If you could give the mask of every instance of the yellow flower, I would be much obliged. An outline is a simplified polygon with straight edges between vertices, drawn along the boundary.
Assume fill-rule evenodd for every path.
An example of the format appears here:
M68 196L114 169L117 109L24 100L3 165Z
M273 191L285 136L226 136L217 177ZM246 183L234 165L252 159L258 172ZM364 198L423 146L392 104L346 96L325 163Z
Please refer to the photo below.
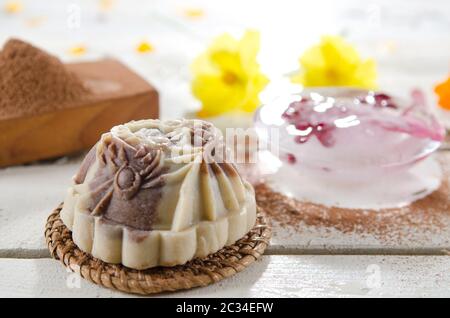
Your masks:
M182 15L188 18L193 19L197 19L202 18L205 14L204 10L200 8L187 8L181 11Z
M355 48L338 36L323 36L320 43L310 48L300 57L299 61L301 68L299 74L294 75L291 79L294 83L300 83L306 87L325 86L344 86L371 89L376 87L376 67L375 62L371 59L362 60Z
M222 35L215 39L209 48L202 54L196 58L191 66L194 78L191 86L194 96L201 101L202 107L198 114L201 117L209 117L218 115L232 111L239 111L252 112L259 106L260 102L258 96L268 82L267 77L261 73L257 58L260 44L259 33L255 31L247 31L239 41L228 34Z
M114 0L99 0L99 6L102 11L107 11L111 9L114 5Z
M23 5L21 1L7 1L4 6L4 10L8 13L12 14L17 13L23 10Z
M87 48L83 45L78 45L74 46L69 49L69 53L74 56L81 56L85 54L87 50Z
M139 53L148 53L153 51L154 49L153 45L150 42L146 41L141 41L136 48L136 51Z
M439 99L438 103L443 109L450 110L450 75L448 79L443 82L437 85L434 90L437 95L438 95Z
M47 18L43 16L39 17L39 16L35 17L32 17L25 20L25 22L26 26L31 27L37 27L41 25L45 22Z

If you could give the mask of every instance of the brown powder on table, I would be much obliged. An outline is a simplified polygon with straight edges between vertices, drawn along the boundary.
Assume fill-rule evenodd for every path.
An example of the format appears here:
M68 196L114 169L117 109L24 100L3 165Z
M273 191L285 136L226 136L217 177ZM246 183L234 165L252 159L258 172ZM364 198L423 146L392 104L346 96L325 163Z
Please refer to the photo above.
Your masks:
M450 148L450 129L447 129L445 138L444 143L444 147L446 148Z
M420 228L422 232L437 233L449 225L450 215L450 189L449 185L450 165L446 164L444 168L444 179L440 188L426 197L417 201L406 207L389 209L376 210L349 209L334 207L328 207L318 204L303 202L285 196L274 191L266 184L260 184L255 187L257 203L264 211L272 222L276 222L280 227L292 228L300 232L305 226L332 229L345 233L370 234L381 240L400 240L410 233L404 229ZM442 162L450 160L450 154L441 155Z
M67 107L76 102L85 99L89 97L90 93L88 89L84 87L80 79L74 74L67 70L63 63L55 57L25 42L15 39L11 39L4 46L2 51L0 51L0 118L11 118L48 112Z

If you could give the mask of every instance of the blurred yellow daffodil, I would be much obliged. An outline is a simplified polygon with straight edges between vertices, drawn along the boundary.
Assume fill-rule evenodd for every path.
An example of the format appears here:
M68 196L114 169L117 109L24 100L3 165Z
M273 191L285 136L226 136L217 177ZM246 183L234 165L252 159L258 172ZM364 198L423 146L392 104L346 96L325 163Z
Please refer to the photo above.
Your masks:
M25 25L29 27L37 27L41 25L45 22L47 18L43 16L39 16L35 17L31 17L25 20Z
M323 36L320 43L308 49L299 59L300 67L300 72L290 79L295 83L299 83L306 87L329 86L344 86L371 89L376 87L376 67L375 62L371 59L363 60L355 48L339 36Z
M114 5L114 0L99 0L99 6L100 10L105 11L111 10Z
M250 112L254 111L260 102L258 96L262 89L267 85L268 81L267 77L261 73L257 58L260 45L260 40L259 33L255 31L247 31L239 41L228 34L217 37L206 51L195 59L191 67L193 75L192 88L193 95L201 101L202 107L198 114L199 117L210 117L233 111L239 111Z
M21 1L7 1L4 5L4 9L7 13L12 14L17 13L23 10L23 5Z
M153 51L154 49L153 45L149 42L144 40L145 41L142 41L137 45L136 50L139 53L148 53Z
M197 19L202 18L205 14L204 10L200 8L186 8L181 11L182 15L186 17L187 18L193 19Z
M450 76L447 80L439 84L435 87L435 92L438 96L439 97L439 101L438 102L441 107L447 110L450 110Z
M73 55L74 56L81 56L85 54L87 50L87 48L83 45L75 45L69 49L69 54Z

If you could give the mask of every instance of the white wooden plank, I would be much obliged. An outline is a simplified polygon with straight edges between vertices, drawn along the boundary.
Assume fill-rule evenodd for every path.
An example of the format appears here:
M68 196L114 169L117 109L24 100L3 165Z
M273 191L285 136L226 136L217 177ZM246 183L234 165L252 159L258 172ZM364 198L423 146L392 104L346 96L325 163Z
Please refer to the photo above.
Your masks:
M53 163L16 167L0 170L0 257L47 257L48 253L43 236L44 227L47 216L63 199L71 178L77 169L81 156ZM272 241L267 253L272 254L326 254L330 253L341 254L387 253L392 254L441 254L443 250L450 250L450 212L438 215L441 225L438 229L432 228L425 222L412 225L394 226L389 234L382 237L370 232L342 232L331 227L309 226L302 226L295 228L274 224Z
M381 235L369 231L361 232L356 231L352 232L343 232L331 227L309 226L302 226L294 228L274 224L273 235L271 243L266 252L269 254L375 254L414 255L445 254L450 248L450 215L443 215L439 220L443 225L437 229L425 226L421 227L421 224L413 225L403 225L396 227L388 234Z
M189 65L196 54L205 48L212 37L223 31L223 25L239 31L250 24L260 29L262 34L261 61L263 69L267 68L275 81L279 76L297 67L297 58L306 47L317 40L321 33L336 30L336 23L340 30L360 30L349 34L349 39L355 42L362 51L368 51L378 62L380 78L380 88L386 88L391 92L405 94L412 87L421 87L430 98L430 103L434 103L432 85L445 77L447 70L441 66L446 63L448 47L446 28L447 17L441 13L450 7L449 1L440 0L433 13L441 19L434 19L433 23L405 23L415 28L413 33L407 28L398 28L396 22L398 15L410 22L417 20L431 22L428 5L425 11L422 2L408 3L408 13L403 12L404 2L394 4L384 0L378 0L374 2L375 8L386 9L387 5L393 14L384 21L382 32L374 34L371 25L364 22L365 11L361 9L358 0L337 4L328 12L332 25L321 24L312 34L309 30L304 42L292 43L291 38L278 36L288 29L303 30L302 25L311 25L311 20L282 18L275 26L260 15L251 14L256 4L261 12L270 13L272 8L270 3L261 4L254 1L242 4L237 17L229 1L219 2L212 5L205 1L199 1L198 6L205 9L205 17L193 23L180 16L174 8L180 5L180 1L148 6L123 4L111 12L105 21L98 23L95 18L85 20L83 42L89 49L83 59L99 58L105 54L112 54L127 63L142 75L155 83L161 92L162 114L165 118L182 115L185 110L192 109L197 104L189 90ZM0 169L0 256L41 257L48 255L43 238L43 227L48 213L62 200L71 175L75 172L77 164L69 163L56 166L44 165ZM450 225L439 233L423 230L419 225L397 230L391 235L400 239L381 240L371 234L343 233L327 228L303 227L299 232L275 226L270 253L437 253L450 246ZM43 27L57 32L43 32L41 28L33 29L13 18L4 21L6 27L0 29L0 42L5 41L11 35L9 30L14 29L16 35L47 48L66 60L75 58L67 55L68 48L75 44L72 37L66 36L67 28L60 28L61 19L55 18L55 13L65 11L67 3L62 3L55 7L37 6L28 1L25 5L27 12L38 12L48 17ZM152 30L149 39L157 50L147 55L136 54L133 47L141 40L142 30ZM291 1L283 6L283 16L290 16L299 3ZM82 0L83 12L88 15L96 13L97 7ZM315 14L322 14L321 5L316 5L311 12ZM106 24L111 33L105 37L103 30ZM102 33L102 41L97 41L98 33ZM424 36L430 33L430 27L433 32L433 37ZM285 51L284 46L292 48Z
M48 255L43 236L44 227L47 216L63 199L71 178L77 169L81 158L79 157L60 162L16 167L0 170L0 257L47 257ZM273 230L274 235L271 244L267 252L271 254L323 254L334 253L357 254L371 253L410 254L438 254L445 250L450 250L450 212L437 215L442 226L437 229L432 228L425 222L412 225L393 226L388 236L381 237L369 232L355 232L345 233L331 227L309 226L301 226L296 229L275 224Z
M368 296L379 297L450 297L450 257L446 256L266 256L247 270L221 282L204 288L199 288L188 291L162 295L172 297L364 297ZM48 259L0 259L0 297L124 297L129 295L102 288L81 279L75 274L67 272L59 262Z
M71 182L71 178L75 173L79 165L79 158L64 158L54 162L25 166L12 167L0 170L0 255L4 257L13 256L31 256L36 257L49 256L45 249L44 228L49 213L63 200L67 188Z

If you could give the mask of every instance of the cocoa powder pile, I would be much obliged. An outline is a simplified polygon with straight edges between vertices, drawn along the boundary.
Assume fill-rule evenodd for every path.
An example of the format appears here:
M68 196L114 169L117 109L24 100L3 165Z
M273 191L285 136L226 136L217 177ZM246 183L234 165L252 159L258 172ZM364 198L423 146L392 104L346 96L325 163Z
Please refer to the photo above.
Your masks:
M4 119L37 114L48 112L67 107L77 102L87 98L90 94L89 90L84 87L80 79L74 74L68 71L62 62L57 58L25 42L15 39L11 39L4 46L2 51L0 51L0 118Z

